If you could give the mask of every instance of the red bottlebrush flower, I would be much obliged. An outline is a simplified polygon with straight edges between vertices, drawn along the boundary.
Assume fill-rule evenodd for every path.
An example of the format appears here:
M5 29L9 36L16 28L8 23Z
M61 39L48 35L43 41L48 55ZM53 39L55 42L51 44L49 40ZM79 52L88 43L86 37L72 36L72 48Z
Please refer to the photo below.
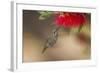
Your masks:
M84 24L86 20L85 19L85 15L82 13L75 13L65 12L61 12L63 13L59 13L56 18L56 21L55 21L57 25L67 27L77 27Z

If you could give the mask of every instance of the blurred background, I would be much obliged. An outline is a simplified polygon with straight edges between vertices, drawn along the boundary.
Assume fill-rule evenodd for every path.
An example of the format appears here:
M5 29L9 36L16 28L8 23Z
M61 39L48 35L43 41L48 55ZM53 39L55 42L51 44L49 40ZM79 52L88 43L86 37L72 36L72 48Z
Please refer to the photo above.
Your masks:
M36 11L30 10L23 10L23 62L29 62L46 61L58 61L67 60L65 61L70 60L79 60L90 59L91 57L91 14L87 13L86 16L86 22L85 24L87 25L83 26L83 27L80 33L78 35L77 32L78 28L72 28L70 34L65 30L67 29L61 28L59 31L59 35L58 39L56 43L53 47L49 48L47 48L47 49L43 54L42 51L43 50L45 43L46 39L50 36L52 29L51 30L51 25L54 20L54 16L52 15L47 19L43 20L39 20L39 18L40 14Z

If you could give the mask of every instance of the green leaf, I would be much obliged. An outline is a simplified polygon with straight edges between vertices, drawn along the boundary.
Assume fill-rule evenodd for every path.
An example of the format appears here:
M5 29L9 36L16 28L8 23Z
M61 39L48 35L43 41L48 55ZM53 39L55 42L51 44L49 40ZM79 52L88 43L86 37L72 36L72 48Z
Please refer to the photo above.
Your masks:
M81 30L83 26L84 25L79 25L81 26L78 28L78 32L79 34Z
M40 16L39 17L40 20L44 20L50 17L52 13L53 12L47 11L39 11Z
M39 20L45 20L46 18L44 16L40 15L39 18Z

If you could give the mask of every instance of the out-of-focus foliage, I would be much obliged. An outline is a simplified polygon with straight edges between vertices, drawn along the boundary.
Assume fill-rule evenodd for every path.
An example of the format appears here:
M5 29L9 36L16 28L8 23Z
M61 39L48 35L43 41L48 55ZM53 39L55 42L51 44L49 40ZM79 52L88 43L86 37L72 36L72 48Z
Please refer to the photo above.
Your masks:
M48 18L52 15L52 12L50 11L39 11L38 13L40 14L39 19L40 20L44 20Z

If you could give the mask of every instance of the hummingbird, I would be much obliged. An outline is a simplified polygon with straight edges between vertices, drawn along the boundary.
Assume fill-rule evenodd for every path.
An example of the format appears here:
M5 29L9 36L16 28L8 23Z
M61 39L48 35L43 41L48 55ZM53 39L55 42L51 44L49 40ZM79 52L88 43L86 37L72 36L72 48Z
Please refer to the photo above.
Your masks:
M59 26L55 25L52 25L52 31L51 36L47 38L43 49L42 52L43 54L45 52L47 48L49 48L53 47L55 43L56 43L58 38L58 34Z

